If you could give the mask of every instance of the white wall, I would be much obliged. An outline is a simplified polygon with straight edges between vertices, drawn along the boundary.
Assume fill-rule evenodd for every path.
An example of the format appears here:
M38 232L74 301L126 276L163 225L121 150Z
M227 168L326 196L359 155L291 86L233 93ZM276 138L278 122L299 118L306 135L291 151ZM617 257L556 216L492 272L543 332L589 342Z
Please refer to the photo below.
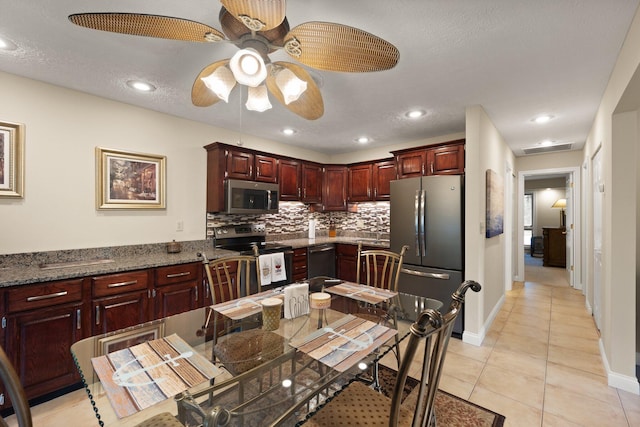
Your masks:
M601 300L602 308L601 351L608 375L609 384L639 394L640 390L635 374L636 331L636 268L635 262L636 234L635 198L631 203L629 198L630 192L635 196L637 192L635 175L637 167L635 150L638 143L637 136L633 137L635 124L629 122L629 117L619 116L614 126L614 114L627 89L632 90L631 83L640 63L640 9L635 16L613 71L585 145L584 154L584 164L589 167L592 156L602 148L604 189L603 224L603 263ZM587 275L587 292L593 292L592 274L593 270L593 237L589 231L593 226L592 215L587 215L585 224ZM590 213L592 205L591 195L593 191L590 180L586 180L588 186L585 212ZM638 101L636 96L634 108L638 108Z
M237 133L186 120L0 72L0 89L4 100L0 105L0 120L23 123L26 127L25 160L25 197L21 199L0 199L0 254L134 244L159 243L175 239L179 241L199 240L205 237L206 153L203 146L215 141L231 143L237 139ZM165 210L149 210L97 211L95 207L95 147L100 147L167 156L167 197ZM271 141L243 136L244 146L321 162L329 160L327 156ZM184 222L184 231L176 232L178 220Z
M511 254L512 240L509 233L502 234L489 239L485 238L486 198L486 170L491 169L503 177L506 185L508 168L513 169L515 159L513 153L508 147L484 110L480 105L466 108L466 160L465 215L465 278L478 281L484 287L480 295L468 291L465 309L465 331L463 337L465 341L477 344L481 343L504 299L506 281L504 267L505 258Z

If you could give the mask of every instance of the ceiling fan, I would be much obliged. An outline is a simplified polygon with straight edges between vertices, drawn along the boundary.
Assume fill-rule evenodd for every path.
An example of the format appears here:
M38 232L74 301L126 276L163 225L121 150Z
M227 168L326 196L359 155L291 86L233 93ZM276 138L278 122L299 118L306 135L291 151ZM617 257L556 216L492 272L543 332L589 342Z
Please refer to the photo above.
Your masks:
M93 29L125 34L195 42L231 42L240 49L232 58L219 60L205 67L195 79L191 94L192 104L201 107L211 106L221 100L228 102L228 95L238 83L248 87L247 109L262 111L271 108L267 91L292 112L308 120L320 119L324 112L324 104L319 88L309 73L300 65L283 61L271 62L268 55L280 49L299 62L314 69L345 72L365 72L385 70L395 67L399 57L398 49L387 41L362 30L340 24L324 22L307 22L290 29L285 13L286 0L221 0L222 6L219 15L222 32L205 24L185 19L155 15L130 13L82 13L69 15L69 19L74 24Z

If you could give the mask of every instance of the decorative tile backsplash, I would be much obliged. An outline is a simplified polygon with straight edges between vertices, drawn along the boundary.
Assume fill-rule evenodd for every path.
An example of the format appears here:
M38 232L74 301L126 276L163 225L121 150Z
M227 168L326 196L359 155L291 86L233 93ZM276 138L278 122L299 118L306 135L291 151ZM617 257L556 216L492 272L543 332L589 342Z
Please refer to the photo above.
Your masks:
M253 222L261 222L266 224L267 232L267 238L273 237L278 239L307 238L310 219L316 219L316 236L327 236L330 220L334 221L338 235L357 237L377 237L377 233L381 233L381 238L389 238L389 202L358 203L354 212L310 212L309 206L299 202L280 202L278 214L250 215L206 214L208 238L212 236L212 227Z

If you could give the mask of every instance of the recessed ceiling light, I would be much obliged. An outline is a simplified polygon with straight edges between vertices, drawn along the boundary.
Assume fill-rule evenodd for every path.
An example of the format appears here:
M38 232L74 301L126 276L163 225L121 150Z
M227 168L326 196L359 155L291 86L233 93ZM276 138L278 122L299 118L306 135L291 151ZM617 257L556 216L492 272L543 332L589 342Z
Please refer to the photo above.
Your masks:
M156 87L149 83L143 81L133 80L129 80L131 81L127 81L127 85L132 88L139 91L144 92L151 92L156 90Z
M5 50L15 50L17 49L17 45L12 41L7 38L0 36L0 49Z
M412 110L405 113L405 116L412 119L416 119L424 116L427 113L423 110Z
M291 128L286 128L282 130L282 133L289 136L295 134L296 132L296 130Z
M540 115L531 120L535 122L535 123L542 124L547 122L554 118L554 116L550 115Z
M545 140L541 142L540 145L545 147L553 145L553 141L549 140Z
M365 136L360 136L362 137L357 138L356 141L361 144L365 144L370 142L371 140L371 139Z

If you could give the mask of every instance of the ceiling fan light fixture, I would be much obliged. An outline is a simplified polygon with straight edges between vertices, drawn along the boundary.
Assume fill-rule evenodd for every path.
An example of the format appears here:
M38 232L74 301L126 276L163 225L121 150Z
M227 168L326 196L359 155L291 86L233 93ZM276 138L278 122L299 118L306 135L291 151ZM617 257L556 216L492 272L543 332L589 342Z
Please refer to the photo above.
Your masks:
M229 66L237 82L250 87L257 87L264 81L267 76L266 66L262 57L259 52L252 48L248 48L237 51L230 60Z
M277 74L275 80L276 84L282 93L286 105L299 99L299 97L307 90L307 82L298 78L292 71L286 68L282 68Z
M218 98L228 103L228 98L230 93L237 83L231 71L225 66L221 66L208 76L201 79L208 89L215 93Z
M248 110L262 112L272 108L271 104L268 97L267 87L264 85L254 87L248 87L248 96L247 101L245 105Z

